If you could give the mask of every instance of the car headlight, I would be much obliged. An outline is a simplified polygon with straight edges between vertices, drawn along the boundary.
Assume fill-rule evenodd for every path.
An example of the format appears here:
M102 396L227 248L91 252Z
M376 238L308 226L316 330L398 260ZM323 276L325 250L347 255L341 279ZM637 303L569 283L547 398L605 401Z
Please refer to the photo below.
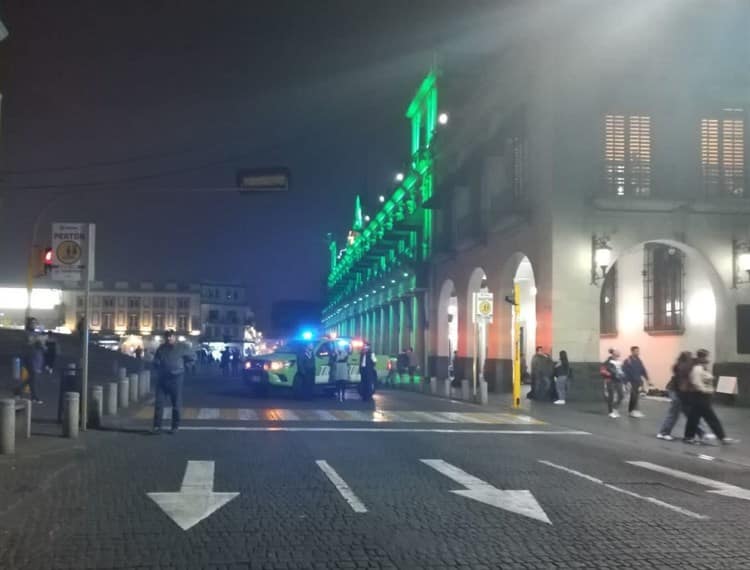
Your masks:
M245 362L244 368L246 369L246 370L251 368L251 362L247 361L249 362Z
M266 364L265 369L273 371L279 371L285 368L288 368L294 365L294 361L272 361Z

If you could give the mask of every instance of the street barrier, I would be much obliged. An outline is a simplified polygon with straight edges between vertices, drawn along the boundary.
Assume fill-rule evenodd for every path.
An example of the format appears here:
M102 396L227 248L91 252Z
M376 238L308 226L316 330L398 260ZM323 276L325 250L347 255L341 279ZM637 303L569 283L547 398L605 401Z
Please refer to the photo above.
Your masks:
M118 382L110 382L107 384L106 407L106 415L116 415L118 406L117 404L118 400Z
M133 403L138 402L139 398L139 380L138 373L131 373L129 376L129 401Z
M124 367L120 367L118 371L118 380L122 381L127 379L127 369Z
M488 385L486 381L482 380L479 384L478 403L484 405L488 404Z
M437 379L436 377L432 377L431 376L429 385L430 391L430 393L434 395L437 394Z
M466 378L461 381L461 399L465 401L471 400L470 383Z
M14 357L12 360L12 378L15 384L21 381L21 357Z
M138 377L139 397L144 398L148 394L146 378L146 372L147 371L143 370L139 372Z
M0 453L5 454L13 454L15 451L15 424L16 402L14 399L4 399L0 401Z
M120 409L124 409L128 407L129 403L129 381L126 379L121 379L118 383L118 405Z
M91 405L89 409L89 425L94 428L100 428L102 424L104 391L102 385L94 385L91 390Z
M31 437L31 430L32 408L32 400L26 400L24 408L25 424L25 438L28 439Z
M76 439L79 434L79 424L80 420L79 413L79 406L80 396L78 392L65 392L64 397L63 435L64 437Z
M443 380L442 388L442 392L440 395L444 397L449 398L451 397L451 386L452 380L449 378L447 378Z

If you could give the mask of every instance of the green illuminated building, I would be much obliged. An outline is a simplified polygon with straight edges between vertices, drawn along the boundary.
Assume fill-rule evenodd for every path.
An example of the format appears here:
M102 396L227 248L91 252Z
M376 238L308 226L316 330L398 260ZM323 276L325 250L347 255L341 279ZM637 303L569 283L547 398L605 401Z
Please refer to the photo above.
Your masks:
M425 356L426 310L429 273L427 265L432 245L432 211L423 206L432 197L434 174L434 146L438 113L437 73L433 70L425 77L405 113L411 124L411 154L408 171L403 173L403 179L368 222L363 218L360 198L356 198L354 221L344 248L339 250L334 240L330 242L330 272L328 276L328 303L322 318L326 329L342 335L356 335L369 339L377 353L394 354L406 347L413 347L421 359Z

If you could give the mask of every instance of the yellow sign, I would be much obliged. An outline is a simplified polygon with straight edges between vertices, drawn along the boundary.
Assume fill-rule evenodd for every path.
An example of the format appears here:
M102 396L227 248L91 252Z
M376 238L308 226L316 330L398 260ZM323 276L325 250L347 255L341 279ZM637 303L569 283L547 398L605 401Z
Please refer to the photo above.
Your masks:
M481 316L488 316L492 315L492 311L493 307L491 302L486 300L482 300L478 302L477 312Z

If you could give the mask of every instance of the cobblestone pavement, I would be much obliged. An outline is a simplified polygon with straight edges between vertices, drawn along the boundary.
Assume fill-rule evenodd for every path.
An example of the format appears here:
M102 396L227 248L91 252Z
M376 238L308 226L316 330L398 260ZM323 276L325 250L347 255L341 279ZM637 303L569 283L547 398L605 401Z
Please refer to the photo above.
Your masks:
M401 568L405 569L480 568L750 568L750 546L747 541L750 470L742 466L662 453L657 448L638 447L564 428L548 421L546 425L439 423L428 420L379 424L369 421L189 421L178 435L147 436L144 429L149 423L136 412L113 430L86 433L86 451L14 465L16 471L61 470L52 480L29 479L31 487L10 509L0 509L0 568L218 568L301 569L322 568ZM213 462L212 490L218 493L239 492L238 496L190 528L183 531L146 493L175 493L183 487L196 494L200 476L186 477L187 462ZM208 380L194 381L185 397L188 407L227 409L332 409L333 402L250 401L235 394L217 394ZM374 403L378 409L462 413L477 411L473 406L390 392ZM552 524L479 501L493 490L529 490ZM442 473L422 459L440 460L454 469ZM0 462L0 484L7 480L9 464ZM362 402L349 402L342 409L364 409ZM294 425L301 431L281 431L277 428ZM452 492L472 489L476 496Z

